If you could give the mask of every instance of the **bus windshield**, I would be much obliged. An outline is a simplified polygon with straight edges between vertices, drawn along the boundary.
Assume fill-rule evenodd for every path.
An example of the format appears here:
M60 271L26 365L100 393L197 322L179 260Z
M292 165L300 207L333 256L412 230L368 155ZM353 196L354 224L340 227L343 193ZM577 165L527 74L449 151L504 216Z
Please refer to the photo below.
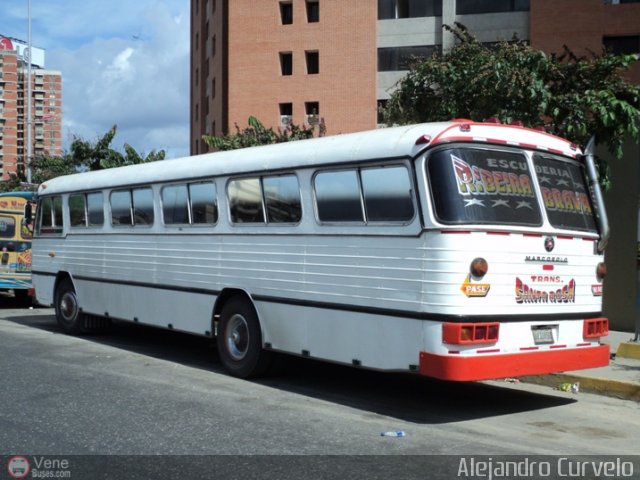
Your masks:
M543 198L543 202L550 222L553 227L561 229L572 229L593 232L597 231L590 198L585 181L583 169L579 164L567 161L560 161L556 159L540 155L534 155L534 165L540 185Z
M432 154L427 163L436 216L440 222L447 224L503 224L529 226L542 226L542 217L533 187L534 182L525 154L521 153L464 147L439 150Z
M535 180L525 153L465 147L439 150L430 157L427 164L436 215L439 221L446 224L498 224L528 226L542 226L540 204L544 206L550 223L554 228L597 232L595 221L582 167L576 162L564 160L547 155L534 155L533 162L542 195L542 202L538 201L534 186Z

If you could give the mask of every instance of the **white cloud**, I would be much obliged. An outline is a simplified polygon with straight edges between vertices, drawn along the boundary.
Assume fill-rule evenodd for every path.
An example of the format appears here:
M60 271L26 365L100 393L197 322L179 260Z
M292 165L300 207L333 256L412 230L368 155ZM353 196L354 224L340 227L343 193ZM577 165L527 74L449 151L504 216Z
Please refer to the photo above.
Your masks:
M33 1L33 44L46 50L46 68L61 71L63 80L63 139L67 148L73 135L92 141L108 131L113 124L118 124L118 133L111 146L120 149L124 143L130 143L139 153L165 149L168 157L188 155L189 108L189 0L136 0L112 0L108 2L82 2L78 0L68 0L64 2ZM26 39L16 27L27 15L15 5L25 3L12 0L3 0L3 11L5 2L13 2L7 10L10 20L0 20L0 34Z

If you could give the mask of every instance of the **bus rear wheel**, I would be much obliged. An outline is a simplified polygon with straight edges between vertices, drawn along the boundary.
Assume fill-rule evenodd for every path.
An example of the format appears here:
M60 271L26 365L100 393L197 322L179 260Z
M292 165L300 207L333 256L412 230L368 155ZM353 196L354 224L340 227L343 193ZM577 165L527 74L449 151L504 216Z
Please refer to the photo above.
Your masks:
M231 375L242 378L255 377L264 374L271 364L272 353L262 349L262 338L260 324L255 310L251 304L243 298L236 297L229 300L224 306L221 313L217 333L217 346L220 359L224 367Z
M56 289L55 298L55 311L57 322L66 333L76 335L84 332L83 323L83 316L80 310L77 298L76 293L71 282L67 280L63 280Z

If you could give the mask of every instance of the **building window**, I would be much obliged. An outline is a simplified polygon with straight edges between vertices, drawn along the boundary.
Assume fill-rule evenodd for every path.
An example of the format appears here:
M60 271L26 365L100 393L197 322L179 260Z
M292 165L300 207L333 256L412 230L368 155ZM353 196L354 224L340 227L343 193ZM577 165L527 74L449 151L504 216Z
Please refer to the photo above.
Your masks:
M307 19L308 23L315 23L319 22L319 0L306 0L306 7Z
M442 0L378 0L378 20L392 19L411 18L437 16L442 16Z
M384 124L384 111L387 107L388 101L387 99L379 99L377 102L377 123L380 124Z
M530 11L530 0L492 0L490 3L485 0L457 0L456 5L456 14L461 15L472 14L495 13L525 11Z
M214 77L212 81L212 98L215 98L216 96L216 78Z
M280 126L284 128L289 127L292 123L293 107L293 103L279 103L280 122Z
M212 39L212 56L214 56L215 58L216 52L216 35L214 35Z
M603 37L603 45L606 51L615 54L631 54L640 53L640 35L633 35L631 36L608 36Z
M282 25L288 25L293 23L293 4L290 2L280 2L280 11L281 21Z
M279 106L280 115L287 115L291 116L292 114L293 106L292 108L293 103L280 103Z
M305 53L307 69L307 74L319 74L319 51L306 51Z
M292 57L292 52L280 52L279 56L280 56L281 75L288 76L292 75L293 62Z
M409 70L411 65L417 61L431 57L435 53L439 51L439 46L429 45L425 46L397 47L381 48L378 49L378 72L391 71L400 71Z
M309 125L317 125L320 120L320 113L319 102L305 102L306 123Z

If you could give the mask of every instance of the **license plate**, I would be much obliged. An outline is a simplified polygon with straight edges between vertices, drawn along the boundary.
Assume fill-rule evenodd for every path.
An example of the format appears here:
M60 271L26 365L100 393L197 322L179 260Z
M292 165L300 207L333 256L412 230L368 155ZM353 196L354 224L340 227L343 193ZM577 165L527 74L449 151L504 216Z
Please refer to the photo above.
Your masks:
M532 327L532 331L535 344L549 344L554 342L553 337L552 326L541 326L539 327Z

